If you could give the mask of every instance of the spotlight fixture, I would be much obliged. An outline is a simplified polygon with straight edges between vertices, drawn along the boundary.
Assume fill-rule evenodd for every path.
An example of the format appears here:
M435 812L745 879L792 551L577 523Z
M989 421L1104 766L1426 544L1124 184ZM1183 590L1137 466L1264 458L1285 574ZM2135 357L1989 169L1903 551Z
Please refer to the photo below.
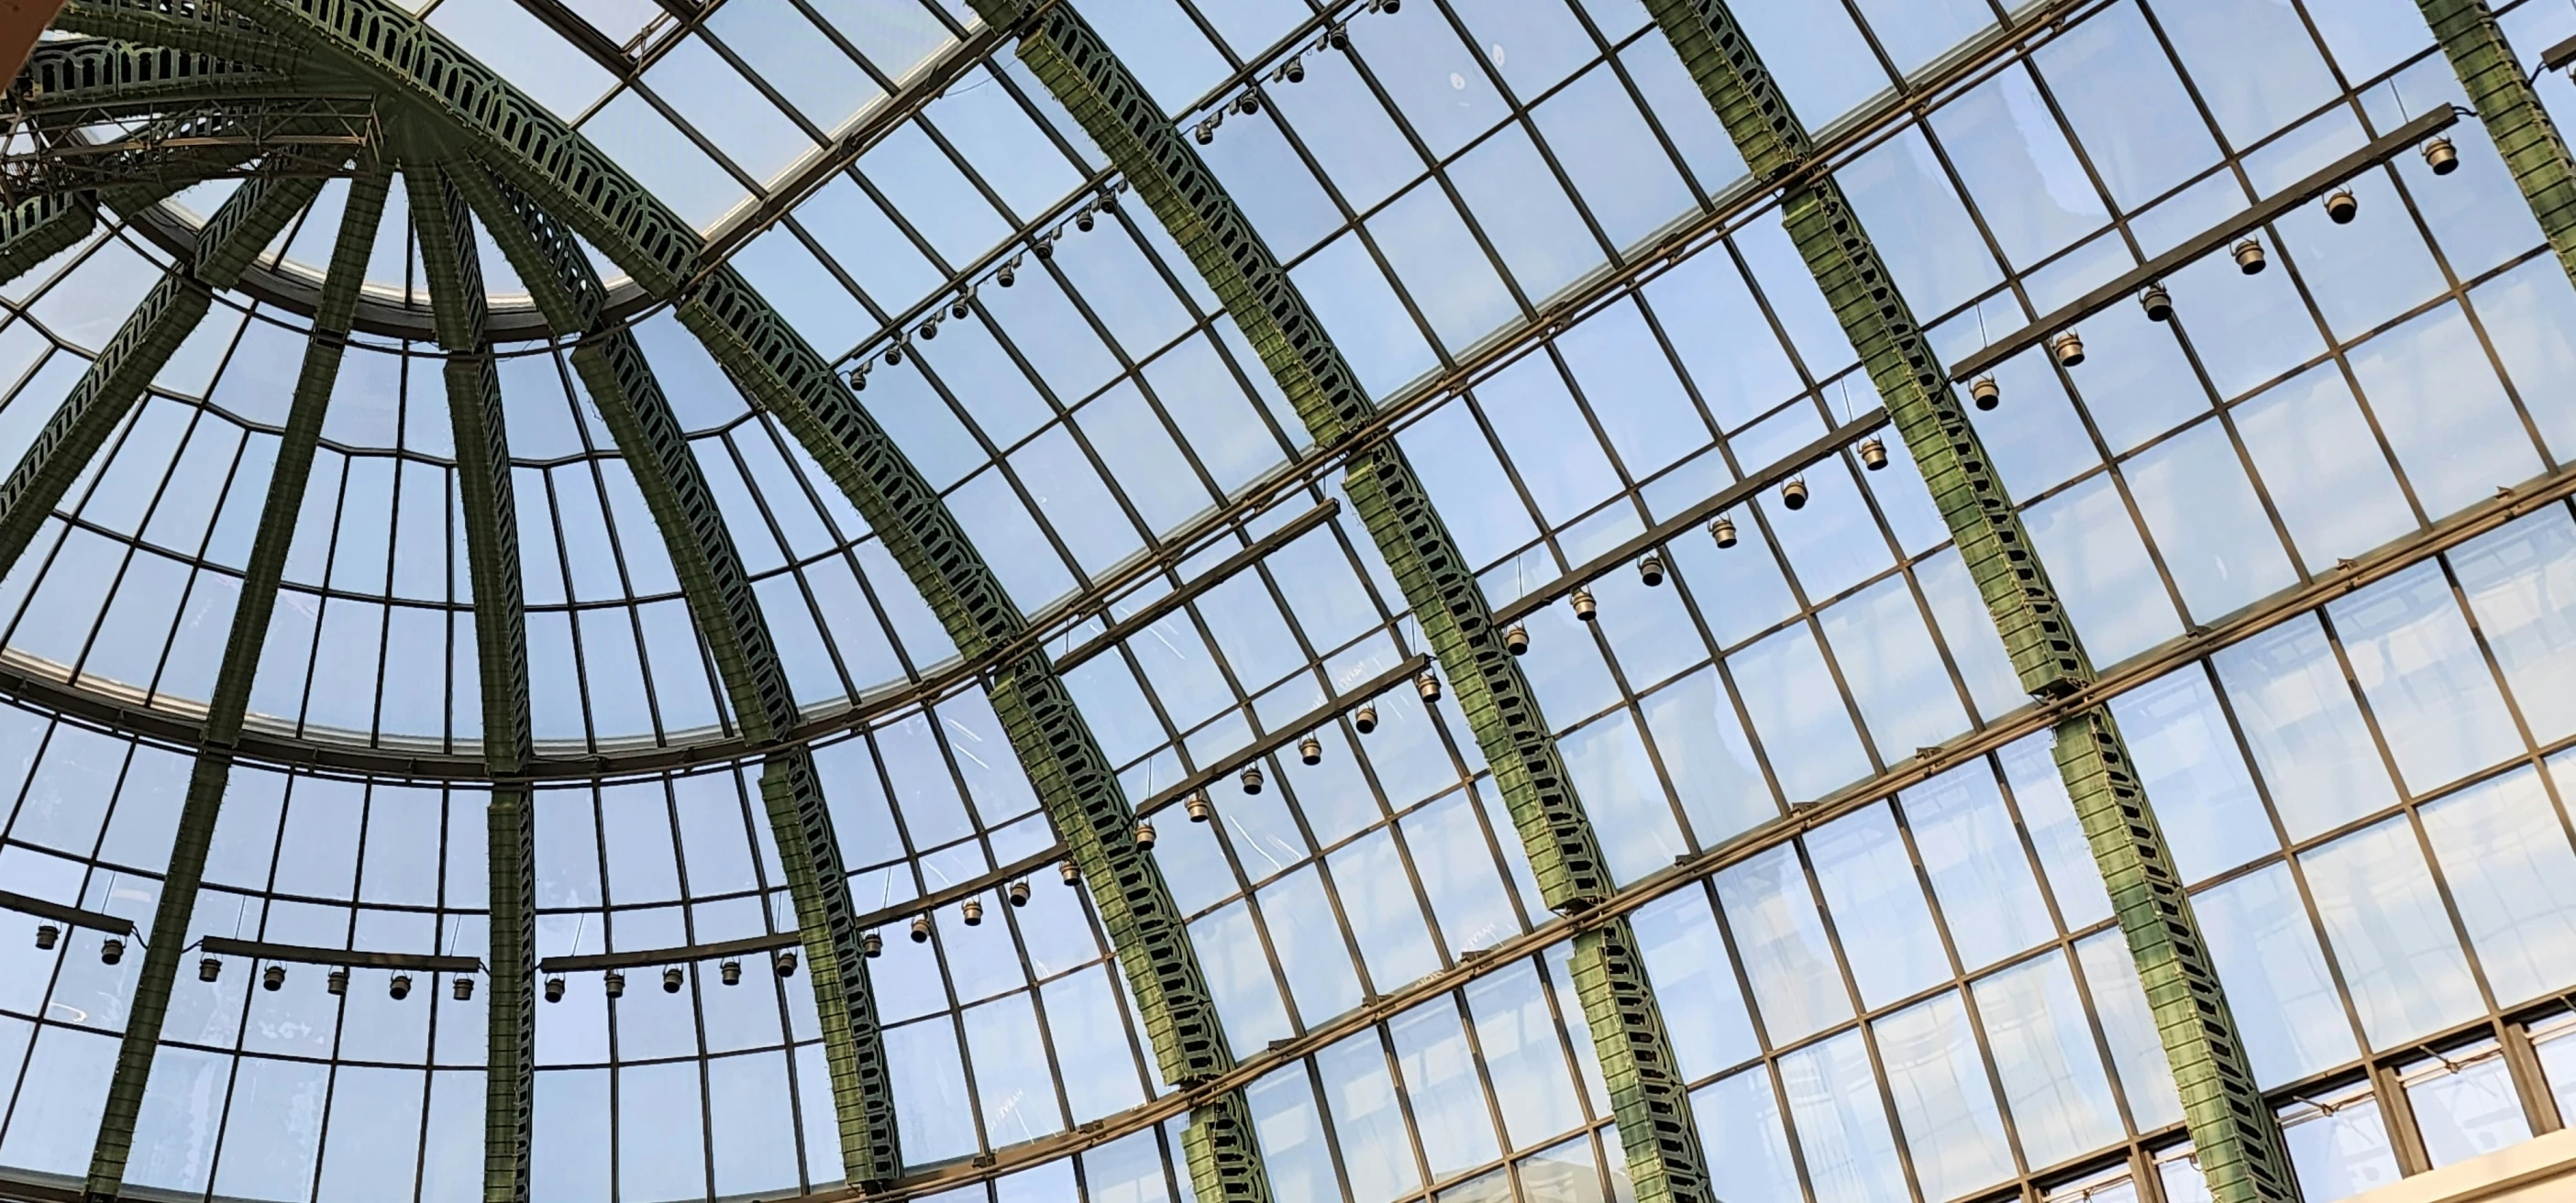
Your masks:
M1991 411L1997 408L2000 402L2000 390L1995 378L1990 375L1978 377L1972 384L1970 391L1973 404L1979 411Z
M472 999L475 988L474 977L461 975L452 979L451 996L455 1001L466 1002Z
M1511 655L1517 657L1525 654L1529 646L1529 637L1524 624L1515 622L1506 629L1503 637L1505 650Z
M2267 265L2267 257L2263 246L2258 238L2248 237L2233 245L2232 255L2241 273L2250 276L2262 273Z
M1597 619L1597 601L1587 588L1577 587L1572 593L1570 599L1573 611L1577 620L1588 623Z
M665 994L676 994L680 992L684 983L684 973L679 967L670 967L665 970L662 976L662 989Z
M2071 368L2081 365L2085 358L2083 343L2078 332L2070 330L2058 334L2050 342L2051 351L2060 367Z
M2139 299L2146 316L2152 321L2160 323L2169 322L2173 315L2173 307L2169 291L2159 283L2150 283L2140 294Z
M971 286L955 296L950 308L951 320L966 320L971 313L970 303L972 291Z
M2358 209L2357 198L2349 187L2338 189L2327 197L2324 203L2325 211L2331 222L2338 225L2350 224L2356 218Z
M274 964L265 967L262 974L262 987L264 991L275 992L282 989L286 975L285 966Z
M927 913L914 916L909 928L909 939L916 944L927 943L931 936L931 920Z
M100 957L103 964L113 966L120 963L125 951L125 944L122 939L108 938L101 944Z
M1320 764L1322 757L1322 749L1318 738L1310 734L1301 739L1299 747L1301 761L1304 765L1313 766Z
M38 925L35 934L35 947L40 950L53 950L59 942L61 931L59 926L49 923Z
M877 959L883 955L883 940L881 934L875 931L864 932L861 938L861 949L863 956L868 959Z
M1093 209L1086 207L1077 212L1075 219L1075 225L1078 231L1085 233L1092 232L1097 224Z
M779 950L774 957L774 970L777 976L783 979L793 977L798 968L799 956L797 950L791 948Z
M1738 544L1738 535L1736 527L1729 516L1722 514L1710 523L1709 530L1717 546L1722 549L1732 548Z
M222 961L218 958L209 956L201 959L198 968L198 977L201 982L210 983L218 981L222 968Z
M2459 163L2457 151L2450 139L2446 137L2437 137L2428 141L2423 148L2423 157L2434 174L2438 176L2448 175L2456 171Z
M847 373L847 382L854 391L864 391L867 386L867 380L869 372L869 366L865 361Z
M1201 145L1208 145L1213 143L1216 128L1213 121L1203 121L1195 127L1193 134L1194 140Z
M404 1001L412 990L412 978L405 974L394 974L389 983L389 996L395 1001Z
M1862 440L1858 450L1865 469L1873 472L1882 470L1889 464L1889 455L1882 439L1875 436Z
M1008 289L1015 285L1017 258L1003 263L998 269L995 275L995 281L1001 288Z
M1006 899L1013 908L1021 908L1027 905L1031 895L1030 883L1023 877L1010 882L1006 890Z
M565 979L560 976L550 976L544 981L543 992L544 1000L550 1003L559 1003L564 996L566 987ZM334 976L340 979L343 985L345 984L345 971L337 971Z
M1243 792L1247 795L1257 795L1262 792L1263 776L1259 765L1255 764L1247 767L1241 775L1240 780Z
M350 971L344 967L331 970L326 976L326 992L333 996L345 996L350 980ZM549 984L549 1002L560 998L561 991L561 978L555 978Z
M1347 26L1338 24L1331 27L1327 34L1327 44L1337 50L1347 50L1349 46L1349 36Z
M980 926L983 920L983 902L976 898L970 898L963 901L961 908L963 922L969 927Z
M1809 490L1802 476L1794 477L1783 486L1781 493L1782 502L1788 510L1795 511L1803 509L1809 501Z
M1442 684L1436 673L1428 668L1417 675L1416 682L1418 695L1426 705L1436 704L1442 699L1443 689Z
M1641 557L1638 565L1642 582L1648 587L1659 587L1665 576L1665 567L1659 552L1649 551Z
M620 970L609 970L604 975L603 980L606 996L611 999L621 999L625 991L625 976Z
M1190 795L1185 802L1185 811L1189 820L1194 823L1204 823L1210 821L1213 815L1212 804L1205 791L1201 790Z
M1281 77L1290 84L1302 83L1307 72L1302 62L1302 56L1292 56L1282 68Z
M1078 886L1080 882L1080 870L1072 860L1068 859L1059 863L1059 871L1062 882L1068 888Z
M1052 259L1055 235L1051 233L1035 238L1032 248L1033 252L1040 261L1047 261Z
M1154 828L1150 820L1140 819L1135 826L1134 835L1135 845L1139 851L1152 851L1156 838Z
M1358 733L1364 735L1370 734L1376 729L1378 722L1377 712L1373 704L1360 706L1353 716L1353 724Z
M1380 12L1391 15L1400 11L1401 0L1372 0L1370 7L1374 11Z
M1248 88L1239 95L1235 103L1236 110L1242 114L1249 115L1257 113L1260 108L1260 101L1256 90Z
M720 979L722 984L729 987L739 985L742 974L742 967L739 960L728 959L720 963Z
M889 345L884 354L884 362L889 365L899 365L903 359L903 345L898 341Z
M938 320L934 317L922 324L917 331L918 336L925 341L934 340L937 336L939 325Z

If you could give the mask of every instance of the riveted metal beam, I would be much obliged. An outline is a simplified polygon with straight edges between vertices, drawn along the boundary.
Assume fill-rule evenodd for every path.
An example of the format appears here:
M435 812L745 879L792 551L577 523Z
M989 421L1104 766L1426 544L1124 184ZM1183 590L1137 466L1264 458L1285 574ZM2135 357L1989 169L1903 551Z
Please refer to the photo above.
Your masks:
M79 38L41 43L11 86L11 98L27 112L37 114L66 109L162 108L209 100L281 94L299 86L295 75L256 67L203 52L173 49L110 38Z
M2047 700L2090 687L2095 673L2011 501L1903 296L1832 175L1820 172L1794 181L1784 199L1784 224L1882 396L1979 588L2025 690ZM2202 1171L2220 1203L2284 1203L2299 1196L2276 1116L2263 1100L2179 875L2108 709L2096 704L2056 723L2055 755L2134 957L2180 1091ZM1648 6L1759 179L1790 178L1811 154L1812 143L1724 0L1647 0Z
M203 55L253 68L292 74L304 65L307 56L301 49L256 27L229 10L182 0L68 0L54 20L56 29Z
M383 174L367 174L352 181L333 255L332 269L305 353L205 722L206 749L195 760L141 973L138 978L87 1179L90 1200L117 1199L182 952L181 939L196 904L232 762L229 748L239 734L296 525L327 402L337 380L348 323L390 187ZM243 186L207 226L206 257L221 263L247 263L240 243L256 253L319 188L317 181L250 181ZM245 215L226 218L241 201Z
M2486 0L2417 0L2427 22L2564 269L2576 278L2576 169L2569 148L2525 75Z
M572 360L653 515L698 628L707 639L746 741L757 747L793 729L797 714L792 689L731 535L676 415L636 341L625 328L592 329L605 290L565 228L473 162L453 163L448 172L561 335L580 334ZM878 1184L897 1178L903 1165L883 1041L837 836L810 758L801 748L773 753L763 775L763 797L797 914L832 1081L844 1174L853 1183Z
M1018 54L1082 125L1184 250L1256 349L1317 441L1328 448L1369 424L1376 407L1272 252L1197 153L1170 124L1130 72L1068 1L1035 7L1022 0L973 0L986 22L1019 32ZM1443 666L1522 837L1547 905L1564 913L1585 910L1608 898L1612 888L1599 845L1527 680L1506 652L1477 581L1400 447L1390 440L1354 457L1344 477L1348 496L1384 557ZM1622 921L1576 962L1587 1020L1609 1080L1638 1199L1656 1203L1710 1199L1705 1158L1653 995L1633 955L1611 955L1634 944Z

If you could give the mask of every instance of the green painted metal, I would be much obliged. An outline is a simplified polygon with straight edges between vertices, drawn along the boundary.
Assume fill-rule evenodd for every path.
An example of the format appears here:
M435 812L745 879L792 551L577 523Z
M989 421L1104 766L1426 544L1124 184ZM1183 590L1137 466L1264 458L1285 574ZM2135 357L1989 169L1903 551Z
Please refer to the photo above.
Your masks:
M2417 0L2429 26L2566 272L2576 278L2576 163L2571 163L2570 151L2507 42L2489 5L2482 0Z
M170 49L111 38L80 38L40 42L12 88L13 96L30 113L114 109L166 109L209 100L277 95L290 92L299 85L295 76L246 65L201 52Z
M202 55L252 68L296 75L305 65L305 52L257 29L230 11L180 0L67 0L53 22L54 29Z
M735 544L677 417L636 341L624 328L593 329L603 291L594 271L563 227L474 163L450 164L449 177L484 221L558 334L581 336L572 360L660 529L684 595L710 648L747 741L767 744L794 727L794 696ZM900 1142L883 1042L837 834L809 757L801 750L774 752L763 774L763 796L798 918L833 1086L844 1174L851 1182L882 1185L901 1174Z
M94 1150L85 1193L92 1202L117 1199L173 984L182 958L181 935L193 914L231 766L230 748L237 739L295 528L327 404L336 381L356 298L389 188L382 175L363 175L352 181L333 255L296 385L205 723L205 747L194 764L174 843ZM284 211L289 217L318 191L319 181L250 181L227 203L264 216L210 220L201 254L219 263L247 262L237 247L264 248L284 222L264 215L299 193L303 199Z
M1788 180L1783 221L1883 398L1977 584L2025 689L2039 697L2063 696L2092 683L2093 669L2004 488L1930 346L1836 180L1824 171L1807 180L1792 174L1809 163L1811 144L1723 0L1646 0L1746 159L1764 180ZM2054 751L2138 969L2180 1092L2202 1172L2219 1203L2288 1203L2299 1194L2276 1117L2261 1095L2186 894L2111 715L2098 705L2058 723Z
M76 245L96 228L96 220L92 198L80 195L51 195L31 197L0 210L0 284L14 279L57 254Z
M973 0L986 22L1019 32L1018 54L1098 144L1193 262L1261 356L1317 442L1330 447L1373 420L1376 407L1275 256L1217 179L1071 2L1032 6L1021 0ZM1450 679L1451 689L1492 767L1549 907L1566 913L1588 910L1613 891L1599 847L1527 680L1505 650L1477 581L1399 446L1389 441L1352 458L1344 485ZM1576 971L1588 1023L1614 1091L1614 1106L1638 1199L1655 1202L1711 1199L1705 1159L1650 985L1633 955L1596 955L1633 947L1623 918L1592 936Z

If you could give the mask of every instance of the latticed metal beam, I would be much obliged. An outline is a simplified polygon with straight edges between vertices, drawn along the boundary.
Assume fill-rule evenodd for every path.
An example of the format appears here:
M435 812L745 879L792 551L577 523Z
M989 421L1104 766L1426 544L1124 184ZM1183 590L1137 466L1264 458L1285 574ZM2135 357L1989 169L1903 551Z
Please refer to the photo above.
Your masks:
M209 5L177 0L68 0L55 19L53 28L203 55L253 68L291 74L303 69L307 55L301 49L260 30L233 13Z
M371 102L362 98L286 97L197 101L129 134L122 131L132 114L124 108L51 110L34 116L13 115L0 135L0 202L125 186L156 185L171 189L214 178L328 178L366 170L373 162L379 131Z
M1159 114L1130 74L1068 4L1057 4L1023 28L1020 54L1083 125L1182 245L1249 337L1318 442L1330 445L1370 419L1374 406L1284 271L1205 165ZM1472 575L1399 447L1390 443L1354 459L1345 486L1453 680L1460 703L1497 776L1551 908L1584 910L1608 895L1598 844L1567 783L1565 770L1526 681L1503 649ZM1578 943L1574 973L1609 1081L1640 1199L1707 1198L1704 1162L1657 1009L1633 956L1624 924L1615 925ZM996 1L979 5L989 23L1010 25L1025 17L1019 6Z
M2428 23L2564 269L2576 278L2576 164L2571 164L2570 149L2540 101L2529 77L2524 74L2486 0L2417 0Z
M459 160L447 172L517 270L558 335L582 335L571 358L654 517L701 635L707 639L747 743L766 744L792 729L797 714L792 690L733 540L679 421L633 336L623 327L593 330L604 289L566 229L474 163ZM773 753L762 777L764 801L797 914L833 1086L844 1174L852 1183L879 1184L899 1176L902 1164L888 1065L839 842L811 758L801 748Z
M204 725L205 750L195 760L141 973L138 978L89 1171L86 1194L93 1201L118 1197L182 950L181 937L193 915L232 763L229 750L239 735L310 473L327 403L337 380L346 334L389 188L382 174L354 179L271 476L263 508ZM283 227L273 210L300 193L303 198L283 211L290 217L320 186L307 182L247 183L207 227L206 257L235 273ZM247 200L248 215L226 220L235 202Z
M2095 673L2012 504L1926 338L1833 176L1796 177L1812 148L1807 134L1723 0L1646 0L1758 179L1792 181L1783 202L1785 226L1881 394L1974 578L2025 690L2041 698L2061 697L2091 684ZM2219 1203L2283 1203L2299 1196L2277 1119L2261 1096L2182 881L2108 709L2095 705L2055 724L2055 755L2137 966L2181 1096L2202 1172Z
M972 0L987 23L1018 30L1019 55L1069 110L1175 238L1252 343L1316 440L1329 447L1374 418L1375 405L1273 253L1196 152L1163 116L1136 79L1068 1L1034 7L1023 0ZM1528 682L1504 647L1475 577L1400 447L1390 440L1353 458L1345 487L1437 654L1515 821L1548 906L1562 912L1584 911L1608 898L1612 888L1600 848ZM1573 971L1613 1100L1637 1197L1650 1202L1711 1200L1704 1156L1657 1004L1634 953L1633 937L1622 919L1577 941Z
M26 111L39 112L52 109L174 105L246 95L273 95L295 89L297 77L200 52L147 45L115 38L83 38L53 41L39 45L10 88L10 99Z

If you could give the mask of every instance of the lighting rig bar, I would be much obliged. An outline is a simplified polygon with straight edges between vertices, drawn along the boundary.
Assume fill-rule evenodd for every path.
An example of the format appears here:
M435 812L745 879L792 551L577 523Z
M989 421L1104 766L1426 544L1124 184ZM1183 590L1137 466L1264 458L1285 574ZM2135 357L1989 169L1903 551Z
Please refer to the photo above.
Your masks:
M8 891L0 891L0 908L60 923L67 926L91 929L118 936L133 937L138 930L132 920Z
M1430 655L1419 652L1394 667L1284 724L1249 744L1214 761L1135 808L1140 820L1179 803L1273 752L1298 741L1347 712L1369 704L1378 697L1426 674L1433 667Z
M1335 516L1342 506L1338 499L1329 499L1252 543L1133 614L1108 625L1104 632L1055 659L1053 669L1060 675L1137 634Z
M2462 111L2446 106L2417 118L2211 228L1961 360L1951 369L1950 380L1964 383L1986 373L2005 360L2075 326L2080 321L2164 279L2195 260L2219 250L2401 152L2452 127Z
M1492 621L1498 626L1509 626L1586 585L1668 543L1696 527L1835 455L1843 448L1885 427L1889 420L1884 407L1872 409L1739 481L1573 570L1495 610Z
M281 944L208 935L199 940L200 949L210 957L235 957L270 962L302 963L338 967L357 967L472 975L482 972L482 962L471 957L413 953L385 952Z

